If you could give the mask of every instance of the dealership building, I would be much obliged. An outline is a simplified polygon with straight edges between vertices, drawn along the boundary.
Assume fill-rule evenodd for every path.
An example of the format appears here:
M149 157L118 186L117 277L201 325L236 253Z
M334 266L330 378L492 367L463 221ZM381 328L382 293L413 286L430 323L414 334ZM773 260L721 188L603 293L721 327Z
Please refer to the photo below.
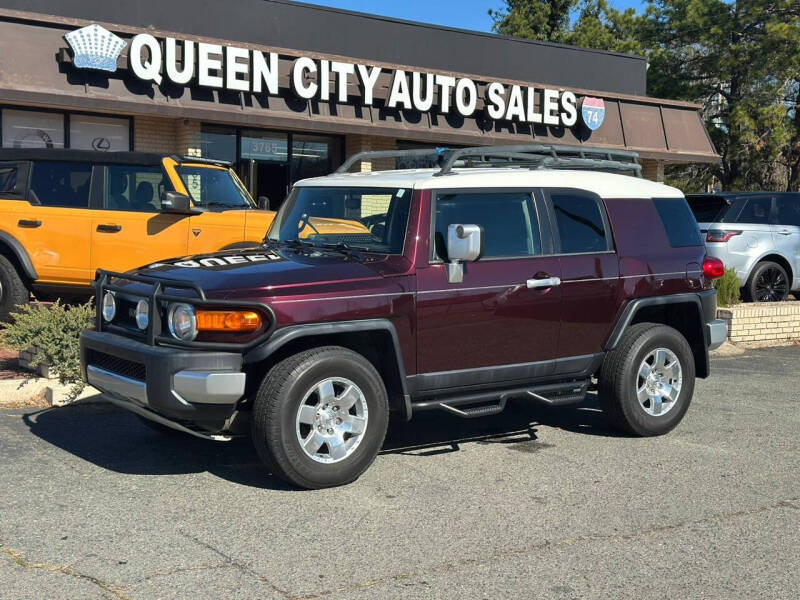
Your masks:
M188 0L6 0L0 11L0 127L3 147L77 148L104 151L129 150L202 156L233 161L253 195L281 200L293 181L329 172L357 151L496 144L539 143L634 150L640 154L646 178L661 179L666 163L714 162L719 159L704 127L698 105L646 96L646 59L637 56L603 52L391 19L283 0L231 0L227 2ZM367 170L394 166L364 161L357 168Z

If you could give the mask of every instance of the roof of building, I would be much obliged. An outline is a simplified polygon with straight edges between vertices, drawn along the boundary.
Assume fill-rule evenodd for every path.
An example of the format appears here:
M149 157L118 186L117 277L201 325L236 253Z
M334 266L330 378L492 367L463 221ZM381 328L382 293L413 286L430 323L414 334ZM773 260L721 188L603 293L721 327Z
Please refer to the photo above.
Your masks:
M683 196L682 192L676 188L641 178L618 174L583 170L553 169L485 168L453 169L452 174L437 177L438 169L397 170L336 174L299 181L295 186L336 187L380 187L426 189L529 188L537 187L581 189L595 193L604 198L618 198L623 197L642 198Z

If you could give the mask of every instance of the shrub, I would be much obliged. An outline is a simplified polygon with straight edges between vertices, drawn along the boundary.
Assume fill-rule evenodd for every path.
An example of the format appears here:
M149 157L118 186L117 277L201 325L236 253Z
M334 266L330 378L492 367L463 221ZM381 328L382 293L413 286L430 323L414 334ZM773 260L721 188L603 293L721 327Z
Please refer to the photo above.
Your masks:
M34 304L20 307L19 311L11 314L11 323L3 324L0 330L0 345L22 351L36 346L38 351L31 362L32 368L46 363L63 384L73 384L67 397L74 401L84 388L80 370L80 359L79 336L83 330L93 325L95 315L92 300L84 304L74 306L62 305L59 301L51 305Z
M726 307L737 304L741 301L740 289L741 285L735 270L731 268L727 268L723 276L714 282L714 286L717 291L717 301L719 306Z

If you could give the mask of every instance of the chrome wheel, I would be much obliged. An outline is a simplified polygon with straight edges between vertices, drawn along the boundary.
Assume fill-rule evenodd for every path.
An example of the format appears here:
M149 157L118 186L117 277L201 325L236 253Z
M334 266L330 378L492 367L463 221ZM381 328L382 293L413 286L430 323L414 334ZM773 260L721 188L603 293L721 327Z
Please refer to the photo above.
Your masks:
M324 380L314 385L305 395L299 407L296 419L296 431L298 442L306 455L315 461L323 463L336 463L352 455L363 439L368 424L368 409L366 399L360 388L353 381L339 377L332 377Z
M679 397L682 385L682 370L680 362L674 352L665 348L658 348L647 355L640 365L637 376L637 397L640 405L650 416L661 416L669 412L675 405Z

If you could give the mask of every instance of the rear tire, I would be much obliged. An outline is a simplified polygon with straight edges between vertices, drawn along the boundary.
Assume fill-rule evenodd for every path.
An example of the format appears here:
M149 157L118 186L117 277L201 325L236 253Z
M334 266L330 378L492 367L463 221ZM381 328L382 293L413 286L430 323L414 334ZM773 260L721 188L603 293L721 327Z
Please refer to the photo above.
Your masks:
M252 440L259 456L273 474L301 488L314 489L344 485L357 479L373 462L384 441L389 417L388 397L383 381L373 365L361 355L343 347L329 346L300 352L273 366L263 380L255 398L251 427Z
M746 300L752 302L775 302L787 300L791 285L786 271L780 264L769 261L764 261L755 266L744 288L744 295Z
M12 263L4 256L0 255L0 322L8 322L10 318L10 313L17 311L20 306L27 305L30 300L30 293L21 277Z
M695 381L695 368L694 359L690 346L681 333L668 326L650 323L641 323L629 327L618 346L606 356L599 375L598 391L602 407L611 424L620 431L637 436L652 436L666 434L679 424L688 409L692 398Z

